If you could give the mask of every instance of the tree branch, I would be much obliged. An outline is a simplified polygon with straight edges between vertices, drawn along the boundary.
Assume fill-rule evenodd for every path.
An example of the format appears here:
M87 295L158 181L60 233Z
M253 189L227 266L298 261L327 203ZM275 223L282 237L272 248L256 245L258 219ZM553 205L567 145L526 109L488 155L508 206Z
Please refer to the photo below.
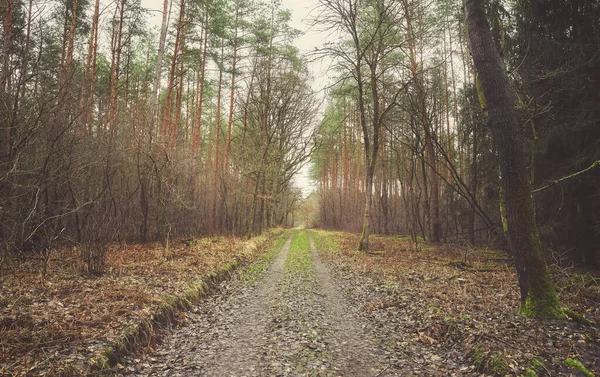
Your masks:
M600 160L597 160L594 162L588 167L580 171L561 178L556 180L555 180L549 184L540 188L533 190L532 189L532 193L537 193L543 191L552 187L569 179L576 177L589 171L599 166L600 166Z

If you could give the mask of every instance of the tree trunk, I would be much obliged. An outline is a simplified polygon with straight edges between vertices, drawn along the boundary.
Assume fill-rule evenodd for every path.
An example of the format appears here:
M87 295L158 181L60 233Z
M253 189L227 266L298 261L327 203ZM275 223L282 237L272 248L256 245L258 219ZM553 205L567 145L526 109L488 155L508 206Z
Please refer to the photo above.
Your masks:
M120 73L120 64L122 45L122 40L125 6L126 0L122 0L119 5L119 18L118 29L116 39L116 46L113 46L113 58L111 64L111 85L110 108L110 121L109 125L112 137L116 131L115 129L115 123L117 110L118 96L118 85Z
M478 172L477 156L478 150L478 144L479 142L478 137L477 122L474 122L473 135L472 159L471 163L469 189L471 190L474 200L476 200L477 194ZM475 235L475 220L476 210L473 205L469 213L468 222L468 229L469 241L472 246L474 246L476 242Z
M96 38L99 19L99 0L95 0L93 18L88 45L88 51L85 64L82 83L82 87L78 115L81 117L79 130L85 129L88 118L88 112L90 112L88 101L88 97L92 95L89 92L90 88L88 88L88 79L96 45Z
M184 68L185 56L185 44L187 21L184 14L184 10L182 10L180 17L181 36L180 38L178 62L179 62L179 82L177 88L175 110L175 119L171 126L171 132L172 137L171 142L171 148L174 148L177 142L178 136L178 131L180 127L182 107L182 99L184 88L183 82L185 74ZM182 1L181 6L183 8L186 2Z
M197 165L200 166L201 157L198 149L200 145L201 133L204 91L207 52L208 28L208 13L206 14L204 24L204 40L202 54L202 58L199 62L200 68L200 76L198 80L197 91L198 98L196 108L196 115L194 121L195 126L193 127L192 136L192 150L191 155L198 158L198 162Z
M361 118L363 126L363 132L365 140L365 160L367 168L367 174L366 179L367 187L365 193L366 201L363 222L363 227L359 245L359 251L368 251L369 247L369 228L371 219L372 201L373 179L376 167L377 159L379 153L380 137L380 130L381 124L380 113L379 92L377 82L378 53L376 51L369 64L370 68L371 90L373 106L373 139L371 151L367 148L368 140L366 125Z
M218 182L221 178L220 149L221 118L221 100L223 69L224 41L222 39L221 44L221 63L219 69L219 77L217 87L217 97L215 121L215 137L214 142L215 146L214 159L214 165L212 185L212 225L213 229L217 229L220 224L221 214L217 219L217 209L218 189L217 191Z
M364 142L366 175L365 180L365 205L363 215L363 222L361 235L359 240L358 251L368 251L369 243L369 230L370 212L372 204L372 181L373 173L371 169L370 143L369 132L366 120L366 107L364 101L364 95L363 82L361 68L362 55L360 52L358 37L355 41L357 55L356 70L356 79L357 83L360 126L362 130L363 142Z
M175 84L176 67L180 50L179 46L180 44L181 34L183 26L183 19L185 10L184 5L184 0L182 0L180 4L180 10L176 33L174 51L171 63L169 78L165 103L165 108L163 116L162 134L165 147L171 144L175 135L172 134L172 130L170 126L171 106L173 89Z
M61 99L65 100L64 99L68 90L68 87L71 81L72 71L73 52L74 48L75 31L77 20L77 14L78 0L75 0L73 3L71 13L71 23L69 27L68 45L65 56L63 70L62 79L59 85L59 93L61 93Z
M486 101L488 113L488 121L498 154L507 213L509 243L514 255L521 294L520 315L534 317L563 317L562 311L542 253L536 222L530 184L526 168L524 154L517 132L517 120L514 108L515 101L503 63L493 41L482 0L465 0L465 8L467 16L467 29L474 63Z
M161 32L159 42L157 61L155 69L155 74L153 88L152 99L152 103L153 111L158 115L158 94L160 90L161 73L162 69L162 65L165 49L166 39L168 23L168 14L170 14L170 9L168 13L169 0L164 0L163 7L163 13L161 27Z
M233 119L234 102L236 71L237 56L238 44L238 33L239 13L239 9L236 9L236 13L235 30L233 42L234 44L234 48L232 60L232 66L231 81L229 110L228 127L226 146L224 161L224 169L229 172L229 161L231 138Z

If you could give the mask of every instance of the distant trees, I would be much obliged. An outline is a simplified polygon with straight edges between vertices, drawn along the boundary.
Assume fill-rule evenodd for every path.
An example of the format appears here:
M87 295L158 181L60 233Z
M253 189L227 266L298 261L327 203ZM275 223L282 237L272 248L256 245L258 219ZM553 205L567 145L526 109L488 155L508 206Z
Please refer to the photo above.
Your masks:
M113 240L166 240L178 234L255 233L264 228L291 222L290 211L295 209L299 193L292 188L291 177L311 154L311 124L315 111L305 63L290 44L295 32L287 25L290 15L275 2L251 3L240 1L164 1L161 31L156 36L147 29L139 2L126 0L113 3L102 12L100 3L75 0L61 2L53 8L39 8L35 2L1 1L2 37L0 71L0 235L2 252L26 252L30 249L47 255L52 248L64 245L83 245L91 251L85 256L91 273L102 269L102 245Z
M380 158L380 151L385 135L385 116L397 105L396 100L400 91L407 86L397 87L391 69L388 57L397 46L398 40L398 30L394 25L397 20L399 7L395 2L379 1L368 2L362 1L322 0L320 3L322 11L320 21L338 31L350 40L350 48L344 40L326 45L319 53L336 58L342 71L340 82L348 82L356 91L354 97L356 105L358 126L360 130L364 152L364 207L361 236L358 247L359 250L368 250L370 229L372 225L373 193L375 172ZM344 130L346 130L347 119L344 113ZM345 146L344 159L347 160L347 146ZM344 169L347 187L347 165ZM381 187L387 190L387 182ZM332 177L336 180L332 183L337 184L337 177ZM386 81L386 73L390 75Z
M496 232L488 210L498 211L490 201L483 205L478 202L479 192L488 188L471 185L470 172L476 161L492 155L487 149L478 153L470 134L471 124L458 121L471 103L464 102L475 89L465 58L464 30L457 27L462 21L456 4L441 2L436 6L413 0L400 2L370 1L322 1L319 21L338 29L345 41L327 44L319 53L336 59L339 69L339 83L332 93L331 111L327 111L322 130L323 153L329 153L330 158L319 157L314 176L327 181L322 186L322 226L356 230L356 202L362 203L368 216L364 217L362 249L368 244L368 229L386 233L403 232L411 234L416 243L422 237L435 242L471 233L473 242L484 239ZM349 187L347 177L349 172L358 173L354 184L356 201L340 200L348 197ZM348 141L355 151L349 154ZM477 143L486 140L481 134ZM475 118L464 115L463 120ZM357 129L361 138L355 138ZM431 54L440 58L430 59ZM334 137L337 131L342 137ZM493 174L493 165L488 171Z
M515 33L507 45L509 67L518 76L517 87L524 134L530 141L527 152L531 156L530 171L534 187L539 188L555 180L586 168L600 158L600 128L597 123L600 118L599 94L596 83L600 80L600 62L595 58L600 52L600 37L597 31L600 26L600 8L596 2L579 0L566 3L549 4L543 1L533 0L529 1L515 1ZM600 171L594 169L552 188L535 194L536 208L543 242L555 250L570 250L573 261L591 266L597 265L600 241L600 197L597 190L600 185Z
M322 0L317 23L340 34L342 41L328 43L316 54L333 58L336 63L337 82L333 88L319 135L321 145L312 174L319 182L320 226L357 231L370 229L379 233L409 233L416 243L423 238L434 242L454 240L475 244L489 241L506 245L503 226L504 203L498 161L499 151L486 124L490 110L472 64L464 14L456 2L408 0L396 2L362 0L352 1ZM597 33L592 32L598 23L598 8L586 0L555 7L540 1L515 1L512 8L495 1L484 3L495 47L509 70L508 83L516 93L517 129L528 177L532 187L542 187L555 180L590 167L598 158L597 106L592 104L596 96L593 87L596 77L594 54L598 53ZM597 201L598 171L590 169L547 190L533 191L542 244L554 250L569 250L573 260L594 265L598 253ZM365 210L359 225L359 206ZM360 248L367 246L363 236Z

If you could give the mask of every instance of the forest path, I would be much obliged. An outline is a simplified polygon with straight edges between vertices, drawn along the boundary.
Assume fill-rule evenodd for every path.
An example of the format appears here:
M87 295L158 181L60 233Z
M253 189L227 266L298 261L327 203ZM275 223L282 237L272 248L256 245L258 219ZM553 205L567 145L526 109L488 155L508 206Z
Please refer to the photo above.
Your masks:
M349 376L394 376L388 368L389 364L371 334L371 326L358 316L359 305L351 305L344 297L335 277L321 261L313 240L304 230L290 236L270 266L262 272L255 284L251 286L241 277L223 283L223 292L207 299L188 315L188 321L173 332L156 351L142 359L132 358L123 368L128 376Z

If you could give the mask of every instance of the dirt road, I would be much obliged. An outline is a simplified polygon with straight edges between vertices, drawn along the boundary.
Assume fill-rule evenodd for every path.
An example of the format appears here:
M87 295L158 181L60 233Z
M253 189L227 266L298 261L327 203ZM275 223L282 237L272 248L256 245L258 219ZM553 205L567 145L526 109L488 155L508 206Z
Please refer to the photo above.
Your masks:
M176 329L155 352L145 357L133 358L124 367L125 375L132 376L360 376L394 376L406 375L404 366L386 350L386 338L379 325L360 314L366 298L349 296L346 287L352 284L333 273L322 261L312 236L303 231L298 231L289 237L273 261L250 286L242 276L223 284L222 293L206 300L190 316L186 324ZM370 287L358 291L368 292ZM418 364L413 370L421 368Z

